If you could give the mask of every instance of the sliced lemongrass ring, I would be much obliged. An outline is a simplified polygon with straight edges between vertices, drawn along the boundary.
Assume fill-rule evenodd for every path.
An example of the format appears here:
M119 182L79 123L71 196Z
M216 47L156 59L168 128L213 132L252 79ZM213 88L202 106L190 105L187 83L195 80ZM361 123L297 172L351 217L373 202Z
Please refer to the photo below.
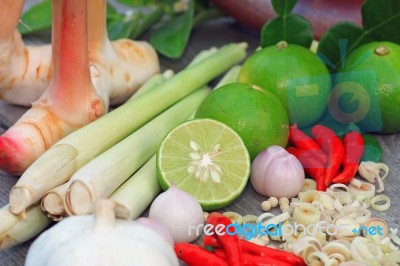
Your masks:
M231 211L227 212L224 212L223 215L229 218L233 224L234 223L236 222L241 225L243 224L243 217L239 214L235 212L230 212Z
M330 195L324 192L325 193L321 193L321 200L323 204L324 208L324 209L333 210L335 209L333 202L334 204L334 198Z
M275 217L276 215L272 213L267 212L262 214L257 218L257 223L265 224L263 223L265 223L267 219Z
M316 208L313 206L303 206L305 205L294 208L293 219L299 224L306 226L310 224L314 224L321 220L320 219L321 214L320 210Z
M339 214L343 215L343 211L344 207L340 201L339 197L338 199L337 197L334 201L334 206L336 210Z
M324 252L329 256L331 256L333 254L341 254L344 260L342 261L346 261L351 259L351 255L349 250L349 246L346 245L338 241L332 241L334 242L330 242L323 246L322 251L323 252Z
M328 265L334 265L336 266L345 261L346 261L346 259L342 254L338 253L334 253L328 256L330 260L330 262L331 264Z
M379 172L378 174L382 181L386 178L389 172L389 168L388 165L387 165L383 163L377 163L376 166ZM381 169L384 173L384 174L382 177L380 174Z
M380 236L381 239L387 236L389 232L389 229L387 224L385 220L375 217L373 217L364 222L363 225L367 228L377 228L377 230L376 234Z
M355 200L353 202L348 205L348 207L361 207L361 205L362 205L359 201Z
M375 194L375 187L373 184L366 182L359 181L363 183L359 186L360 187L350 184L348 187L348 191L355 197L357 197L359 195L364 195L370 198L372 198Z
M352 204L354 200L353 196L349 193L344 193L342 194L337 197L340 201L343 204L347 206L351 205Z
M352 242L350 248L351 253L354 260L365 263L372 264L374 260L376 260L383 257L383 253L380 249L375 243L368 239L363 237L356 237Z
M291 251L296 254L299 255L311 247L312 251L321 251L322 247L322 244L316 238L309 236L303 236L301 237L299 236L297 241L291 246Z
M308 190L310 191L303 192L301 196L299 197L300 201L300 202L311 203L315 201L320 201L321 199L320 193L316 190Z
M375 183L377 174L378 174L376 170L373 166L375 163L367 161L364 161L360 163L358 168L358 172L361 177L367 180L371 183Z
M390 238L388 237L386 237L381 240L380 240L379 244L381 249L384 253L390 253L394 251L398 251L398 247L397 247L392 243Z
M331 216L325 211L323 212L321 212L320 219L321 222L330 223L332 220Z
M360 188L363 182L355 178L353 178L350 183L350 184L355 186L359 188L359 186Z
M348 191L348 187L346 185L339 183L337 184L333 184L325 191L328 193L342 192L346 192Z
M365 195L357 195L355 199L357 201L361 203L364 208L368 208L372 205L371 204L370 198Z
M303 192L311 190L315 190L316 188L316 181L312 179L307 178L304 180L304 184L301 190Z
M397 229L390 228L389 231L390 229L389 237L395 244L400 245L400 239L398 235L397 236L398 229L396 228Z
M390 207L390 199L388 196L384 195L378 195L372 198L371 199L371 206L374 210L379 211L385 211L389 209ZM384 202L383 204L381 203ZM382 204L377 204L380 203Z
M359 209L362 214L354 219L355 222L359 224L363 224L368 221L371 217L371 211L370 211L367 209L363 208L359 208Z
M364 263L360 263L353 261L348 261L340 263L340 266L365 266L365 265Z
M360 227L360 224L357 223L353 220L355 219L344 217L337 217L333 222L334 225L336 226L335 231L335 235L339 236L349 236L351 237L357 235ZM340 229L340 233L339 231Z
M318 201L314 201L313 200L312 205L318 209L322 212L324 211L324 206L322 202Z
M246 215L242 217L242 220L243 224L252 223L257 223L257 221L258 217L255 215Z
M312 253L308 256L307 256L306 260L308 264L312 264L313 262L313 261L317 260L323 263L320 265L331 265L330 260L328 255L323 252L319 251L317 251Z
M288 212L284 212L279 215L271 218L266 221L263 225L266 224L267 226L270 225L276 225L285 221L290 218L290 214Z

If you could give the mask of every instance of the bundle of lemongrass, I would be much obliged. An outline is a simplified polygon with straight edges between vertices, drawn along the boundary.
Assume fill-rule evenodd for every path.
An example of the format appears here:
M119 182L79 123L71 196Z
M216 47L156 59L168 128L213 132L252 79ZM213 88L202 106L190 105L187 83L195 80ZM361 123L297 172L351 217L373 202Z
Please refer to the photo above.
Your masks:
M56 143L33 163L23 174L10 193L10 204L0 209L0 250L7 248L31 239L44 230L52 220L58 220L67 215L91 214L97 201L104 198L109 198L121 204L133 220L139 217L161 190L156 177L155 154L162 140L171 129L191 117L197 107L210 91L206 84L238 63L245 57L246 44L230 44L218 49L214 48L202 52L183 70L175 75L170 71L155 76L146 82L127 102L95 121L70 134ZM217 86L234 81L238 71L230 71Z

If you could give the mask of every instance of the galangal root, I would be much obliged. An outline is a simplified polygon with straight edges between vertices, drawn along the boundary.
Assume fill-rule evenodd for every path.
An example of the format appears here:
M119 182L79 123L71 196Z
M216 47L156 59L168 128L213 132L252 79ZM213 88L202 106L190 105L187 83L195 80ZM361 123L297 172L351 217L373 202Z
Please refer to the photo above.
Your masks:
M107 38L106 23L106 0L67 1L53 0L53 16L52 45L36 46L25 46L16 28L24 1L5 0L0 3L0 21L3 25L0 30L0 96L7 102L23 105L32 103L32 107L11 127L0 138L0 170L17 175L21 174L42 154L56 142L71 132L89 123L106 113L110 104L120 104L130 97L144 82L159 71L159 64L156 52L148 43L123 39L112 42ZM7 16L1 14L7 11Z

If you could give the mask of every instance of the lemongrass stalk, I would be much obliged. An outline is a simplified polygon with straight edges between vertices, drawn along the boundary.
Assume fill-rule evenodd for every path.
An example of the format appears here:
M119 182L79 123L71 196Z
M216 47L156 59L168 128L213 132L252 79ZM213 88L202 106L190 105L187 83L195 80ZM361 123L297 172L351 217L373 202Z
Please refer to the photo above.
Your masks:
M41 202L41 207L43 211L47 212L48 217L56 221L60 220L67 215L65 208L65 204L64 200L67 189L69 187L70 183L67 182L62 185L55 188L49 191L42 197ZM167 80L173 76L173 70L167 70L162 74L158 74L154 76L148 80L142 86L129 100L133 100L143 95L153 89Z
M138 218L143 212L151 203L157 195L161 192L161 188L157 180L156 169L156 155L153 155L151 159L134 174L124 183L110 196L110 199L120 204L124 208L126 213L129 213L129 218L134 219Z
M0 239L4 239L3 238L8 231L22 218L13 214L9 211L9 205L7 205L0 209Z
M237 66L234 66L229 70L224 75L214 88L215 89L217 89L225 85L232 83L238 82L239 74L240 74L241 66L239 65L235 65Z
M112 193L147 161L157 150L162 140L173 128L186 120L196 109L208 94L210 90L205 87L191 94L155 118L129 136L100 155L84 166L74 174L69 182L70 184L65 196L65 206L66 212L70 215L81 215L92 214L94 204L101 198L108 198Z
M188 67L192 66L199 63L200 62L210 57L210 56L215 54L218 50L219 49L215 47L211 47L211 48L204 50L200 51L192 60L188 65Z
M73 173L91 160L123 139L161 112L190 93L212 80L245 58L247 43L227 44L208 58L182 71L161 85L134 101L129 101L107 114L84 127L73 132L58 142L39 158L25 171L11 191L9 199L11 212L18 214L36 202L48 191L68 181ZM65 159L60 161L59 156Z
M174 73L171 69L167 70L162 74L157 74L155 75L147 81L146 82L140 89L131 96L128 100L131 100L136 98L144 94L152 89L156 86L160 85L164 82L169 79L175 74ZM215 47L213 47L208 49L200 51L189 63L187 67L188 67L192 66L208 58L219 50Z
M67 214L65 210L65 202L64 202L66 191L69 185L70 184L66 183L53 189L49 191L42 197L41 202L41 207L43 211L47 212L48 217L55 221L59 221L60 220L64 217L68 215Z
M29 240L36 236L41 232L49 225L51 221L42 211L39 205L35 205L28 209L24 217L20 217L13 214L9 211L8 205L0 209L0 250L3 250L19 244Z
M167 80L171 78L174 74L175 73L171 70L169 69L164 72L164 73L155 75L145 82L138 91L135 92L128 100L128 101L136 99L136 98L145 94L163 83Z

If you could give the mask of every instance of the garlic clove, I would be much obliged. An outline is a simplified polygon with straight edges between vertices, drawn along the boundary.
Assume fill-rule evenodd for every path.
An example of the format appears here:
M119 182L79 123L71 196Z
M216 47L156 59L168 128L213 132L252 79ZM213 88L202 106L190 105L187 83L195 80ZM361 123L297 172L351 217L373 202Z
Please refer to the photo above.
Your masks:
M172 236L168 229L164 224L157 220L148 218L146 217L141 217L135 220L135 221L153 230L161 235L171 246L172 248L174 245L174 241Z

